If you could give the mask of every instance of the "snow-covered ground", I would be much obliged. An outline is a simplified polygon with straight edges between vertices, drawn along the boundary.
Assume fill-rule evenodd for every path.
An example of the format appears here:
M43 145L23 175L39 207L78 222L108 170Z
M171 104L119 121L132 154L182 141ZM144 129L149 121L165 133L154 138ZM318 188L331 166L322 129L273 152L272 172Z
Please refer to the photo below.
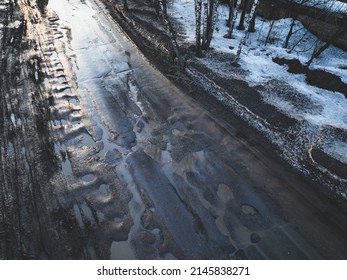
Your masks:
M292 74L287 72L288 67L278 65L271 60L276 57L300 60L303 65L309 60L318 39L304 28L302 24L297 21L288 48L282 48L289 30L292 19L282 19L274 22L266 47L265 43L272 22L259 17L256 20L256 33L250 33L243 47L239 63L244 71L237 74L237 78L245 80L252 86L263 85L265 89L260 92L264 101L273 105L286 114L300 121L306 130L302 134L315 134L317 140L322 130L331 127L347 132L347 100L342 93L325 90L307 84L305 74ZM233 39L223 38L228 29L226 25L229 10L227 5L221 5L219 9L219 15L211 46L217 52L232 54L236 54L239 43L245 31L240 31L235 28L233 32ZM343 82L347 83L347 52L330 45L330 47L311 63L310 69L321 69L339 76ZM169 10L170 16L176 19L185 29L185 39L187 43L195 44L195 29L194 0L173 0ZM319 145L325 153L342 162L347 164L347 144L344 140L326 137L330 139ZM294 89L290 91L290 95L280 94L268 87L275 79L284 82ZM222 72L210 60L210 55L200 60L215 72ZM334 8L346 8L347 4L336 1ZM231 77L235 78L235 73L230 73Z

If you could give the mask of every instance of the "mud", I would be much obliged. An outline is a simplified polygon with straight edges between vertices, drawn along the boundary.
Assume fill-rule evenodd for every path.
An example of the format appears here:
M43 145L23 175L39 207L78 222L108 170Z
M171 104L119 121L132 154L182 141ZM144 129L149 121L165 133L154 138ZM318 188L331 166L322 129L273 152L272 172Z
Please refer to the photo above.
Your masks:
M347 257L346 214L317 189L322 187L293 169L277 155L273 153L271 145L218 102L205 94L190 81L182 82L184 76L174 75L181 87L177 87L153 66L113 19L101 1L50 0L43 15L35 1L18 0L4 5L9 18L1 17L2 50L1 65L1 148L0 255L1 259L214 259L343 259ZM20 22L18 28L7 28L11 22Z
M341 92L347 97L347 84L342 81L341 78L331 73L327 72L323 70L313 70L306 66L301 64L300 60L294 59L286 59L277 57L272 60L279 65L288 65L288 72L298 74L305 74L307 83L314 86L324 89L332 91Z

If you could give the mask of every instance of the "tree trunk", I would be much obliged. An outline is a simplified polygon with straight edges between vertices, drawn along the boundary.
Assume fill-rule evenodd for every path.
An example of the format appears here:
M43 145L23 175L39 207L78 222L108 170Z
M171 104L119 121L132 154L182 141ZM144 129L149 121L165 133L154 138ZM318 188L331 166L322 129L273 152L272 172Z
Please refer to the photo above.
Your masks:
M212 39L216 21L217 21L218 15L219 0L209 0L208 15L207 22L206 35L204 43L203 49L208 50L210 46Z
M227 38L232 38L232 33L234 29L236 21L238 14L238 8L239 0L234 0L235 5L234 6L234 13L232 21L228 31Z
M202 54L202 50L208 50L212 39L216 21L217 21L218 13L219 0L195 0L195 11L196 23L195 21L196 29L196 53L199 58Z
M235 0L230 0L229 5L229 15L227 23L228 28L228 32L226 36L224 37L231 39L232 35L232 33L234 26L235 7Z
M184 59L181 55L178 44L176 38L174 30L168 16L167 11L167 0L162 0L161 3L163 21L170 40L171 52L171 53L173 60L177 59L178 65L180 69L184 69L185 65L185 63Z
M238 30L243 30L245 29L244 24L246 14L248 3L249 0L244 0L242 1L243 7L239 23L238 28Z
M294 25L295 27L296 18L295 16L292 20L288 34L287 34L284 46L284 48L287 48L289 44L289 41L293 33Z
M208 19L209 15L208 10L209 7L207 1L205 0L203 3L203 10L202 27L202 47L203 51L205 48L205 44L207 36L208 23Z
M227 21L226 26L229 27L230 27L234 12L234 3L233 5L234 0L230 0L229 3L229 12Z
M274 21L273 19L270 25L269 31L266 38L264 46L265 45L266 46L269 40L273 27L275 23L275 19Z
M248 27L248 32L250 32L254 33L255 31L256 14L255 12L252 18Z
M233 61L233 64L236 64L240 58L241 53L243 45L245 44L247 36L248 36L249 32L247 31L245 31L243 36L239 44L237 52L235 57ZM250 22L254 15L258 4L259 0L254 0L250 13L247 19L247 23L249 27L250 23Z
M339 29L324 45L319 48L314 50L310 59L307 63L307 66L311 66L310 65L316 57L317 58L323 52L338 38L347 32L347 16L344 20L344 24Z
M201 57L202 53L201 46L201 22L202 4L202 0L195 0L195 15L196 21L195 25L196 31L196 55L199 57Z

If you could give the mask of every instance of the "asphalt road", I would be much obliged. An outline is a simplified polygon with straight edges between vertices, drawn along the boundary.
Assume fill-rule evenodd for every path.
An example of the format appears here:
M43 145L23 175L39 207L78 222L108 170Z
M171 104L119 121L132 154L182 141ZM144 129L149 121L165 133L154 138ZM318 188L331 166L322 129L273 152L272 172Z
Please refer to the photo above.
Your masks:
M41 14L34 0L18 0L18 6L12 0L0 5L0 13L8 16L1 17L1 75L0 250L0 259L46 258L53 259L236 259L345 259L347 255L347 216L329 200L317 191L314 183L298 174L285 163L265 149L263 140L244 138L245 131L232 120L227 123L214 116L211 110L201 106L176 87L151 65L114 21L98 0L50 0L45 15Z

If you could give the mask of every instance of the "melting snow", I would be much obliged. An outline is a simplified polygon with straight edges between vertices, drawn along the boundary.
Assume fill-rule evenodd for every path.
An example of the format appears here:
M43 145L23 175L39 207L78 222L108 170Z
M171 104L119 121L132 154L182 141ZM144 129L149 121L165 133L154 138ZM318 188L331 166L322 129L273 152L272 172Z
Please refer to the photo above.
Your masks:
M242 50L241 58L239 62L246 74L237 74L239 79L244 79L251 85L264 85L266 90L268 84L275 80L284 81L294 89L294 98L279 95L270 88L261 93L265 101L277 107L282 111L291 116L305 122L305 126L309 125L311 129L315 130L315 134L319 135L321 129L325 127L335 127L347 131L347 100L342 93L328 91L307 84L304 75L287 73L287 66L279 66L271 60L276 57L300 60L303 65L310 59L317 38L305 29L303 25L297 21L294 28L294 33L291 38L287 49L283 48L284 42L289 30L292 18L283 19L275 21L267 46L265 43L271 23L271 21L258 17L256 21L256 33L250 33ZM233 29L233 39L227 39L223 37L229 31L226 22L228 17L229 9L227 5L221 5L219 9L219 16L211 45L216 51L235 54L244 31ZM322 53L319 58L314 60L311 65L310 69L321 69L339 76L343 82L347 83L347 52L333 46L331 46ZM185 32L185 42L195 44L195 37L194 0L175 0L169 8L170 15L183 25ZM341 161L347 157L347 143L335 141L325 151ZM210 57L200 59L216 72L221 73L220 66L216 66ZM347 4L339 1L333 1L332 9L347 10ZM235 73L224 73L223 74L235 78ZM301 100L305 101L306 107ZM239 18L235 24L237 26ZM310 133L306 131L301 133Z

